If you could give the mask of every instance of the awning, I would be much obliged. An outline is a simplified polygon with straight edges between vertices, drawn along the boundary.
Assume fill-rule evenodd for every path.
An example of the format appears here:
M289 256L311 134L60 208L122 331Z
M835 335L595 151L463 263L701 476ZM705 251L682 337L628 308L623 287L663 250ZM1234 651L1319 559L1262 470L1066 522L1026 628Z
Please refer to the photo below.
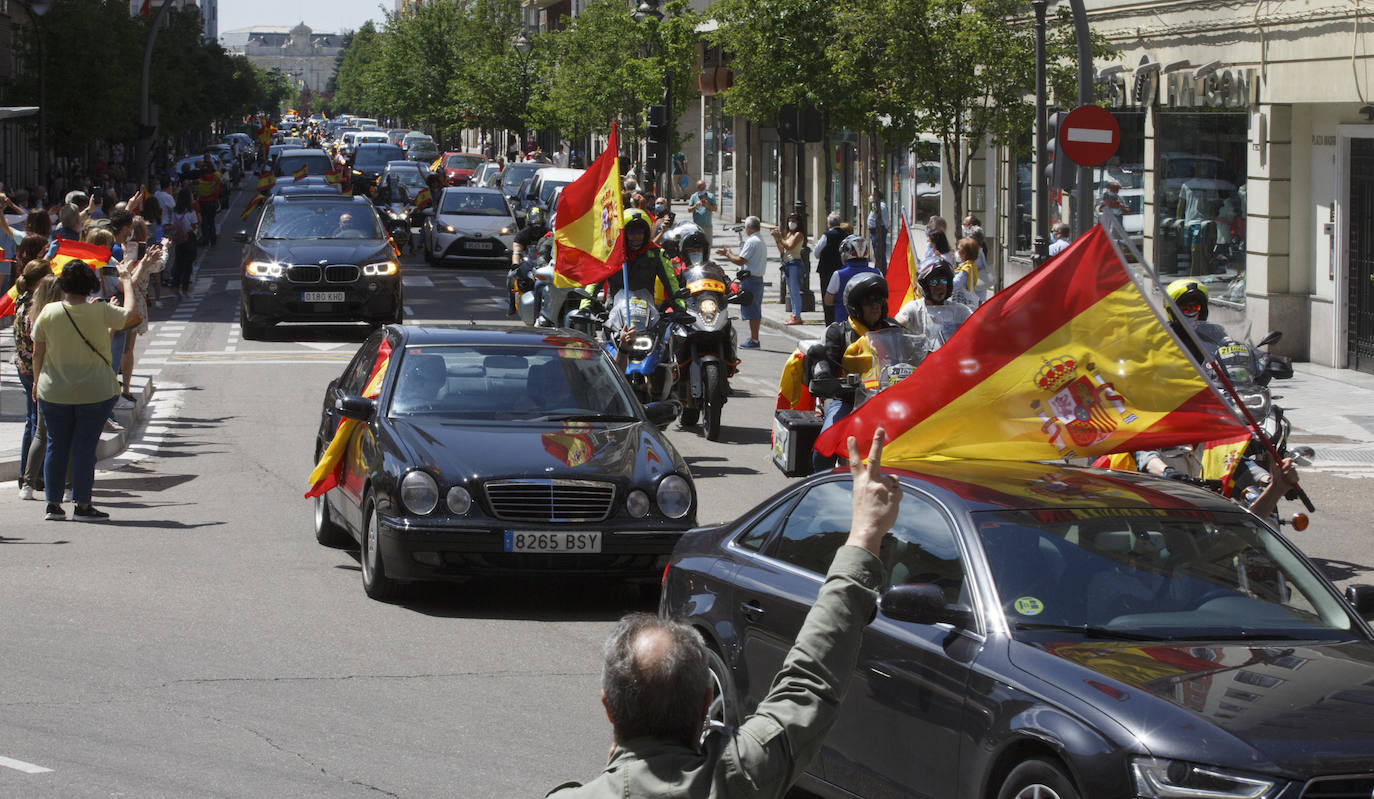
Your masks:
M0 107L0 120L21 117L31 115L39 111L39 107L35 106L27 106L23 107Z

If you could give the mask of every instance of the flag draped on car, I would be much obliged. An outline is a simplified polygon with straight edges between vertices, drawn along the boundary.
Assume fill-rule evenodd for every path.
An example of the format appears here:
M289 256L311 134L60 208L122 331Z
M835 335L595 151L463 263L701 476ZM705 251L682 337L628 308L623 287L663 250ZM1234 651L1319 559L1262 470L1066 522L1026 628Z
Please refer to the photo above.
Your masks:
M306 164L302 164L293 171L293 181L298 181L304 179L308 176L308 168Z
M262 194L268 193L275 184L276 180L275 176L272 172L268 171L259 176L257 184L257 191Z
M356 429L363 423L354 419L342 418L330 442L309 476L310 487L305 494L306 499L322 495L338 485L341 477L343 455ZM388 339L383 337L377 356L363 392L362 396L373 400L379 395L382 382L385 377L392 349Z
M900 229L888 261L887 279L889 284L888 305L888 315L895 317L898 311L907 303L920 296L916 278L918 265L916 259L904 213L900 217Z
M51 272L55 275L60 275L66 265L74 260L83 261L95 269L105 266L111 258L111 248L68 239L59 239L57 249L49 260ZM0 317L10 316L14 314L18 291L16 286L11 286L9 290L0 297Z
M244 209L241 213L241 219L246 220L253 211L265 201L265 195L261 194L255 194L246 205Z
M867 441L879 425L886 429L890 443L883 452L894 461L934 456L1007 460L1051 460L1180 445L1246 433L1247 427L1225 403L1153 307L1099 225L1082 236L1056 258L991 299L939 349L927 356L908 378L879 394L819 437L815 448L824 454L840 454L850 434Z
M432 205L433 199L431 192L428 188L423 188L415 195L414 202L414 208L417 210Z
M559 202L554 254L556 284L563 287L600 282L623 266L624 248L622 234L622 191L618 157L617 128L613 125L606 149L577 180L563 188Z

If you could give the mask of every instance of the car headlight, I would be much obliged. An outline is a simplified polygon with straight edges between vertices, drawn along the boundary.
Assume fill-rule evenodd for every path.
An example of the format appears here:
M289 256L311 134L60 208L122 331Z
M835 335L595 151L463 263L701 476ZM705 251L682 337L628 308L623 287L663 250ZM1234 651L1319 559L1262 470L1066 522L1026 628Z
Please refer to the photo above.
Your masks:
M352 174L356 176L361 176L364 174L361 170L353 169Z
M502 235L506 235L511 234L512 230L509 226L505 226L500 229L499 234Z
M630 516L634 518L643 518L649 511L650 503L648 495L643 490L635 489L628 494L626 501L626 509Z
M660 481L657 491L657 503L660 510L667 516L675 519L682 518L691 510L692 496L691 487L687 480L676 474L671 474Z
M452 486L447 494L446 502L450 512L456 515L465 515L471 507L472 501L470 492L462 486Z
M399 265L393 261L385 261L376 263L368 264L362 267L362 273L366 276L385 276L397 274L399 270Z
M433 477L423 470L414 470L405 475L401 482L400 489L400 495L403 506L410 512L417 515L427 515L436 508L439 498L438 486Z
M245 270L248 275L258 277L278 278L284 275L288 267L287 265L269 261L250 261Z
M439 227L441 231L445 233L452 234L456 232L456 229L452 225L444 224L440 224Z
M1241 775L1213 767L1167 759L1137 756L1131 759L1131 772L1137 796L1186 799L1264 799L1275 795L1280 787L1276 781Z

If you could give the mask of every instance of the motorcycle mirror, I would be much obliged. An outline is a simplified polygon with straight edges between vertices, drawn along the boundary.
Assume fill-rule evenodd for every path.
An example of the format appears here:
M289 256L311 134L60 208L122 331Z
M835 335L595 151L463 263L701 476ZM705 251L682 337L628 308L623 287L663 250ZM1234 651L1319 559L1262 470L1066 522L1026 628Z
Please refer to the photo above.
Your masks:
M1305 445L1299 445L1294 447L1290 448L1290 455L1294 457L1298 457L1307 459L1311 459L1316 454L1312 447Z
M1274 330L1269 333L1256 344L1257 348L1271 345L1278 342L1282 337L1282 332L1278 330Z
M690 290L686 287L682 287L675 292L674 297L678 299L684 299L690 296Z

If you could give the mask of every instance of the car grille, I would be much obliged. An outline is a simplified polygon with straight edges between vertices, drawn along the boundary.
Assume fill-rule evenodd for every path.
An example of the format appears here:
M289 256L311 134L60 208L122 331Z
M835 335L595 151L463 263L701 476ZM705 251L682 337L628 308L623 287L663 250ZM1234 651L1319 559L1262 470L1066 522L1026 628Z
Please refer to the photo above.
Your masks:
M603 482L549 479L520 479L487 482L484 487L493 515L500 520L524 522L594 522L603 520L610 515L615 494L615 484Z
M1365 775L1322 777L1311 780L1305 787L1301 795L1302 799L1367 799L1374 794L1374 773Z
M325 281L329 283L352 283L358 280L360 273L360 269L355 265L330 265L325 268L324 273Z
M305 266L293 265L287 271L287 277L290 282L301 283L319 283L321 275L321 269L319 266L309 265Z

